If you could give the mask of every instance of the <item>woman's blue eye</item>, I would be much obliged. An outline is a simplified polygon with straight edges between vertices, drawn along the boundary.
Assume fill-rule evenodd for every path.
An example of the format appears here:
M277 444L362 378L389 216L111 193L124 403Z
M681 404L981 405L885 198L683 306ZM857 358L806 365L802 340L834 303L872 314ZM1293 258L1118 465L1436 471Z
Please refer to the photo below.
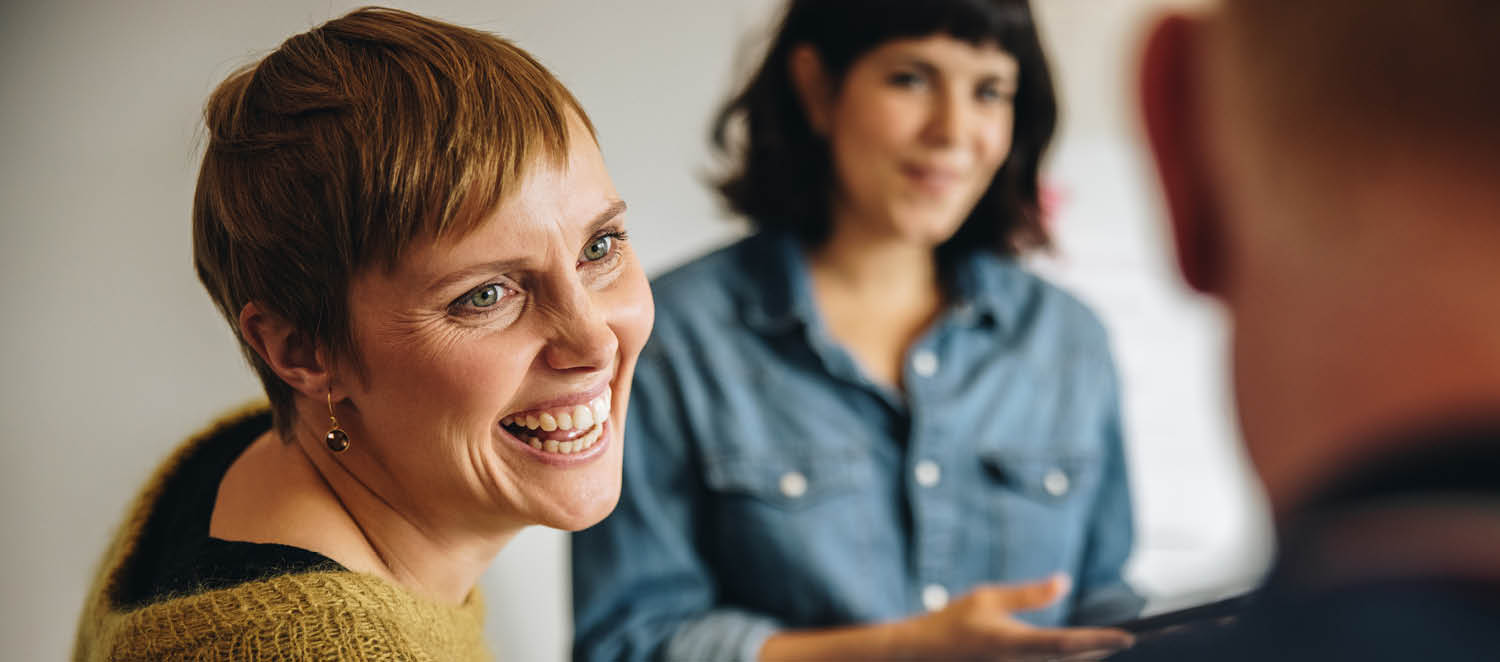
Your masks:
M478 308L483 308L492 306L499 302L503 295L503 293L499 285L490 284L484 287L470 295L467 300L468 304Z
M976 97L981 101L986 102L1007 102L1012 101L1014 97L1014 93L993 85L987 85L979 88L976 93Z
M889 82L894 85L900 87L914 87L920 85L923 81L922 77L918 74L913 72L898 72L893 74L889 78Z
M591 262L601 260L609 255L613 244L614 236L606 235L600 237L584 248L583 255L584 259Z

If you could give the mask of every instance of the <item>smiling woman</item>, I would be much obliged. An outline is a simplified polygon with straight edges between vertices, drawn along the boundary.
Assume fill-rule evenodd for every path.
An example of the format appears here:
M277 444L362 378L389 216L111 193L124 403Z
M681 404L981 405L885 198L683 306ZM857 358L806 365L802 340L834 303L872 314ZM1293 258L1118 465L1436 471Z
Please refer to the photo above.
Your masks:
M611 518L573 536L575 660L739 660L1022 659L1115 649L1131 642L1127 632L1098 627L1134 616L1143 602L1121 575L1134 538L1115 372L1104 328L1081 302L1021 268L1016 256L1046 243L1037 174L1058 117L1047 63L1026 0L792 0L762 66L719 116L716 137L730 167L718 190L760 233L657 278L658 323L637 372L622 499Z
M586 115L566 89L527 54L497 37L397 11L365 8L291 38L265 58L226 79L206 105L209 136L194 207L195 261L200 279L238 336L270 403L234 415L182 446L143 492L106 556L79 629L75 659L485 659L476 580L519 529L537 524L576 531L608 515L621 489L621 435L636 358L652 326L653 301L627 237L623 204L610 181Z

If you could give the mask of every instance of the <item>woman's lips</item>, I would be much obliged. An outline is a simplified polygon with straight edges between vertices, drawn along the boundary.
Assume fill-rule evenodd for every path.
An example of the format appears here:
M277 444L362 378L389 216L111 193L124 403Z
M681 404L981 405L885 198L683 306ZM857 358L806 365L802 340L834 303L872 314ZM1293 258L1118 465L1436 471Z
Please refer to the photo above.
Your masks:
M549 410L569 409L576 405L587 404L601 397L609 399L611 390L609 381L604 381L593 387L571 393L567 395L536 403L531 403L530 408L513 412L507 415L507 418L536 414Z
M508 429L502 427L502 435L514 441L520 450L544 463L556 466L573 466L590 461L602 455L608 447L613 426L609 419L597 423L582 436L570 441L549 440L545 442L531 438L521 438Z
M584 403L558 406L548 409L538 409L506 416L500 422L501 427L513 437L537 451L566 455L586 451L598 441L610 416L612 401L611 391L606 388L599 395Z
M961 175L958 169L943 167L908 164L901 167L901 173L919 191L932 195L938 195L945 194L961 181Z

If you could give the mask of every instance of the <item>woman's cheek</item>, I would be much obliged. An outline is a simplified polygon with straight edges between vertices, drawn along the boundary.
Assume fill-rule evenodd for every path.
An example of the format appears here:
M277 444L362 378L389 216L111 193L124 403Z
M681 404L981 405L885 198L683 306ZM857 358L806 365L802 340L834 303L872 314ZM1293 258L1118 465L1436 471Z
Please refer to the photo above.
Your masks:
M487 400L497 393L509 393L522 381L529 359L523 343L509 334L490 334L485 336L472 338L447 345L444 353L435 357L430 367L437 372L437 388L465 399L477 396Z
M620 343L620 348L626 359L632 359L639 353L649 336L654 322L654 302L648 282L638 264L632 260L628 273L622 276L616 295L612 297L609 324L614 330Z
M988 131L984 141L985 161L994 169L998 169L1007 159L1011 150L1013 139L1014 120L1012 111L1006 111L1005 116Z

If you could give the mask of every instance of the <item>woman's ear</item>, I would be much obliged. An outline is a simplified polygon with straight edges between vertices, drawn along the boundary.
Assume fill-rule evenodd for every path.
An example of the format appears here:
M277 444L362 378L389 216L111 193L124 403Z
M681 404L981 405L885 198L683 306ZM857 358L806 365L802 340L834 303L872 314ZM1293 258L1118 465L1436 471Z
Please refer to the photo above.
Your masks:
M1168 208L1180 272L1190 286L1207 295L1223 295L1226 267L1224 259L1227 255L1218 200L1210 183L1205 147L1201 144L1204 117L1198 94L1198 59L1203 55L1196 42L1201 38L1202 26L1199 20L1181 15L1172 15L1161 20L1150 33L1143 58L1140 84L1142 108L1147 134Z
M822 61L821 57L812 46L805 44L793 47L788 62L789 74L810 126L816 135L826 137L829 129L834 96L832 81Z
M321 351L315 340L295 327L287 320L251 301L242 308L238 321L242 337L270 368L287 384L304 395L322 401L330 384L330 372L325 352Z

